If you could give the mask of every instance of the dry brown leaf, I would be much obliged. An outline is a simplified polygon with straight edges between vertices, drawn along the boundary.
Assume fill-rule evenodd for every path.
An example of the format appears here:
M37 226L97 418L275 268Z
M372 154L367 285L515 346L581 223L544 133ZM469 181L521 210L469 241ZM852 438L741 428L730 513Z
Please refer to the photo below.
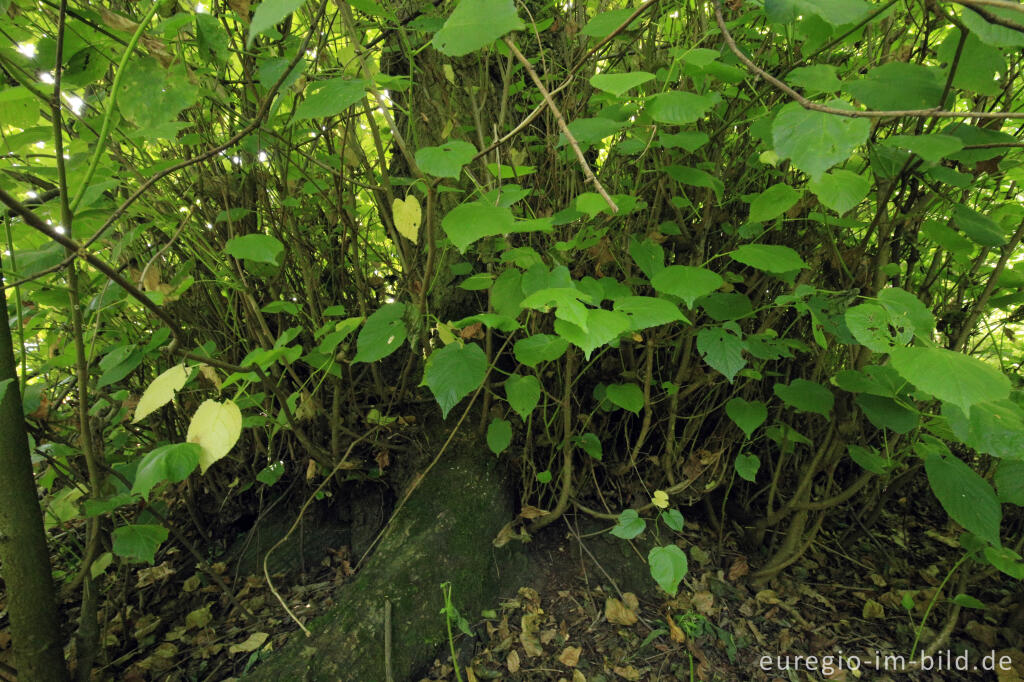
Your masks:
M777 604L781 602L774 590L767 589L761 591L756 594L755 598L759 603L766 604Z
M697 611L705 615L711 615L714 602L714 595L709 591L698 591L692 595L692 602Z
M248 22L250 17L250 0L228 0L229 7L237 13L241 17L243 21Z
M459 334L462 340L483 339L484 335L482 323L476 322L465 327L460 330Z
M998 635L998 631L995 627L981 623L975 620L971 620L965 627L966 632L974 639L990 648L994 649Z
M631 626L637 622L638 618L636 613L625 606L623 602L613 597L607 597L605 607L605 617L611 623L619 625Z
M681 644L686 643L686 635L671 616L670 614L666 614L666 621L668 626L670 637L672 641Z
M578 663L582 651L581 647L567 646L558 657L559 662L569 667L575 667Z
M746 576L749 572L749 568L746 556L740 555L734 559L729 569L727 576L729 581L733 582L742 577Z
M219 392L221 388L222 382L215 368L206 364L200 364L199 369L201 376L211 383Z
M137 581L136 586L140 588L145 587L173 575L176 571L167 561L158 565L152 567L140 569L137 573Z
M639 601L636 595L631 592L622 593L622 601L625 606L632 611L637 612L639 609Z
M520 513L520 517L530 520L544 516L550 513L549 511L538 508L538 507L528 505L523 507Z
M376 453L374 459L378 466L379 470L383 471L388 467L390 462L389 457L389 452L386 450L381 450Z
M542 615L538 613L529 613L522 616L521 621L521 631L519 639L522 646L526 654L531 657L543 655L544 651L538 636Z

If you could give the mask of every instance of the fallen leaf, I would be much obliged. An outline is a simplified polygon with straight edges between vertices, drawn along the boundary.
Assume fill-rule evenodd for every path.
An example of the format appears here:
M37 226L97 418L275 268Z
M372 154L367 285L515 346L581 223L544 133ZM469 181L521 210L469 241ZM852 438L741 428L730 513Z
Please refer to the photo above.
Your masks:
M862 612L862 617L866 619L885 619L885 611L883 606L878 602L872 599L868 599L865 603Z
M573 670L573 682L587 682L587 678L582 672L578 670Z
M520 513L520 517L530 520L544 516L550 513L549 511L541 509L537 507L528 505L523 507Z
M559 662L569 667L575 667L578 663L582 651L581 647L567 646L558 657Z
M521 620L521 631L519 639L526 654L531 657L543 655L544 651L539 640L539 627L542 619L542 615L538 613L524 614Z
M249 653L259 648L265 642L269 635L263 632L252 633L245 641L229 646L229 654L244 653Z
M615 666L613 670L615 674L623 678L634 682L640 680L642 676L642 672L632 665L626 666Z
M714 602L714 595L709 591L697 591L692 598L692 602L697 611L705 615L711 615Z
M749 568L746 556L740 555L734 559L729 569L727 576L729 581L733 582L742 577L746 576L749 572Z
M192 611L186 616L185 623L186 629L201 629L207 626L212 619L212 615L209 606L206 606Z
M605 616L608 621L613 624L629 626L635 624L638 619L637 614L624 605L623 602L613 597L607 597L605 607Z
M507 655L506 662L506 666L510 673L514 674L518 672L521 664L519 655L517 651L513 650Z
M666 620L668 627L671 640L679 644L682 644L686 642L686 635L670 615L666 615Z

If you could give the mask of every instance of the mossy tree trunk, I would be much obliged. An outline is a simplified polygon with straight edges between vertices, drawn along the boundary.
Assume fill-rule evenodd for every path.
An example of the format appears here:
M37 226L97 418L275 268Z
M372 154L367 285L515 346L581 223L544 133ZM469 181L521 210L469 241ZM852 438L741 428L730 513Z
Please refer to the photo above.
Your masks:
M311 638L298 633L286 647L256 668L247 680L357 680L361 682L385 681L385 608L391 602L392 667L394 681L408 680L432 662L447 639L440 584L451 582L453 604L470 620L495 598L500 573L507 578L509 550L496 550L491 543L501 528L514 514L512 494L506 485L504 466L478 442L457 438L435 467L428 472L389 525L376 550L353 582L340 588L334 607L310 624Z

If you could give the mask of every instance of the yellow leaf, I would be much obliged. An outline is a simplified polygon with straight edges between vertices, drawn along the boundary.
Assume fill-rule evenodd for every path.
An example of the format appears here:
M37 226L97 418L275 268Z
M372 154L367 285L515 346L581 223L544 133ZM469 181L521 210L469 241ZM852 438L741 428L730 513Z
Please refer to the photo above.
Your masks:
M263 632L256 632L251 635L243 642L229 646L229 653L233 654L243 652L248 653L256 650L266 641L269 635Z
M395 226L399 233L414 243L418 243L418 233L422 216L420 204L414 195L409 195L404 201L396 198L393 203L393 215Z
M187 432L187 442L201 445L200 466L202 475L215 462L224 457L238 440L241 432L242 418L240 410L234 402L229 400L222 403L212 400L207 400L202 403L193 416Z
M652 500L653 505L661 509L666 509L669 505L669 499L667 493L662 490L656 490L653 495Z
M136 407L133 423L136 423L170 401L173 397L175 392L182 389L192 371L183 364L179 364L165 371L148 386L141 397Z

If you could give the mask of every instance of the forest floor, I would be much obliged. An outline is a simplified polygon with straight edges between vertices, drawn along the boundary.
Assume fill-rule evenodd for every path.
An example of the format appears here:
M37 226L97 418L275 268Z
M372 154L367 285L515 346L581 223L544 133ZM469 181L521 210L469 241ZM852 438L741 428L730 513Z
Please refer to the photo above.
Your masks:
M675 599L656 589L644 563L645 547L609 536L606 525L571 515L541 532L528 544L529 578L482 613L466 614L474 638L455 632L454 644L460 663L456 672L446 649L421 680L596 682L835 680L973 680L1024 681L1024 632L1019 592L1009 579L978 576L958 601L963 606L954 630L929 659L931 670L910 672L897 670L899 659L921 661L921 652L947 624L957 580L945 580L960 551L952 529L947 537L933 531L933 519L924 524L912 501L901 500L902 516L883 517L874 531L844 541L841 531L824 530L800 560L765 585L753 586L749 573L761 559L743 554L733 532L720 537L694 513L679 539L689 558L689 571ZM138 569L134 594L118 604L99 604L108 660L94 679L130 682L234 679L255 665L267 642L277 649L297 628L261 576L235 576L227 562L213 566L235 589L238 607L225 607L221 589L195 571L191 558L179 554L156 566ZM354 558L345 546L328 550L319 563L275 578L274 587L298 619L306 623L332 605L332 595L351 578ZM0 663L9 652L9 636L0 628ZM76 619L76 607L69 604L65 615L70 628ZM438 614L438 631L445 633L444 616Z

